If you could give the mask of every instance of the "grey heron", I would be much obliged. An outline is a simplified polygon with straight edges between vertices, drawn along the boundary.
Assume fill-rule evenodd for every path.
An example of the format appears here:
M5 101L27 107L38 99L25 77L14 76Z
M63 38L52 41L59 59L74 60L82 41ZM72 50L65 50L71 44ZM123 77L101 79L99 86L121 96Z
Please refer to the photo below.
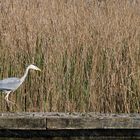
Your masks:
M0 81L0 91L4 92L6 94L5 99L7 102L8 103L14 103L8 99L10 93L15 91L24 81L26 77L28 74L29 69L33 69L36 70L41 71L38 67L32 64L28 66L24 74L21 78L13 77L8 78L1 80Z

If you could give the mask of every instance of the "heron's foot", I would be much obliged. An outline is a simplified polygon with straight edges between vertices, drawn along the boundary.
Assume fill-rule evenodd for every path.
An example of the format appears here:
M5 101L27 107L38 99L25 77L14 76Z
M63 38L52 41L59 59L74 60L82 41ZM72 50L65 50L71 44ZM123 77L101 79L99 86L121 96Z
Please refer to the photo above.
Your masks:
M15 105L15 103L9 100L7 100L5 101L9 104L11 104Z
M8 104L12 104L15 105L15 103L11 101L10 101L7 97L6 95L5 99Z

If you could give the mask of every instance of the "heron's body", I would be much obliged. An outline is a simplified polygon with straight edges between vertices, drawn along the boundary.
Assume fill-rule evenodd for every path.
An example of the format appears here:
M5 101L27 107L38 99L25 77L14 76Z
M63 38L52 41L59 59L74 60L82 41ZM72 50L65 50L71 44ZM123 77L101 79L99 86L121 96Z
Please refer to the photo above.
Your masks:
M5 94L6 92L6 94L5 98L7 102L11 102L12 103L8 98L10 93L15 91L24 81L28 73L29 69L39 70L39 71L41 70L37 67L33 65L29 65L26 70L24 75L22 76L24 77L18 78L14 77L8 78L1 80L0 81L0 91L3 91Z
M5 90L9 91L13 91L20 86L20 79L19 78L11 77L12 78L8 78L1 80L0 81L0 91L7 91Z

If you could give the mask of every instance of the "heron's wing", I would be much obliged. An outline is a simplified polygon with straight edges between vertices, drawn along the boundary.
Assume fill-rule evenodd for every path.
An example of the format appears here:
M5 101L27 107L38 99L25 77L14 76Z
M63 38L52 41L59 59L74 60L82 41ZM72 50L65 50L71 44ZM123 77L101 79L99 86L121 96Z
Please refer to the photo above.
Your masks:
M0 90L14 90L18 88L20 84L20 79L19 78L11 77L13 78L9 78L1 80L0 81Z

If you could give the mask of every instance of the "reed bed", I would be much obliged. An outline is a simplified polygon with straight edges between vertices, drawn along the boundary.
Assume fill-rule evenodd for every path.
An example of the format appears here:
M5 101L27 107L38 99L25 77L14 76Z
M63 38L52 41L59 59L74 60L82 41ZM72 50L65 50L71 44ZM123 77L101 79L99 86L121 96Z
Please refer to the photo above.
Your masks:
M24 73L26 67L30 64L35 64L42 69L42 72L29 71L30 72L23 85L15 92L11 94L10 99L16 102L16 106L12 105L11 107L12 111L26 111L28 112L37 111L80 112L87 112L91 111L96 112L104 112L119 113L123 112L127 113L132 112L140 112L140 1L136 0L53 0L1 0L0 7L0 79L13 76L21 77ZM4 99L4 94L0 94L0 111L7 111L6 103Z

